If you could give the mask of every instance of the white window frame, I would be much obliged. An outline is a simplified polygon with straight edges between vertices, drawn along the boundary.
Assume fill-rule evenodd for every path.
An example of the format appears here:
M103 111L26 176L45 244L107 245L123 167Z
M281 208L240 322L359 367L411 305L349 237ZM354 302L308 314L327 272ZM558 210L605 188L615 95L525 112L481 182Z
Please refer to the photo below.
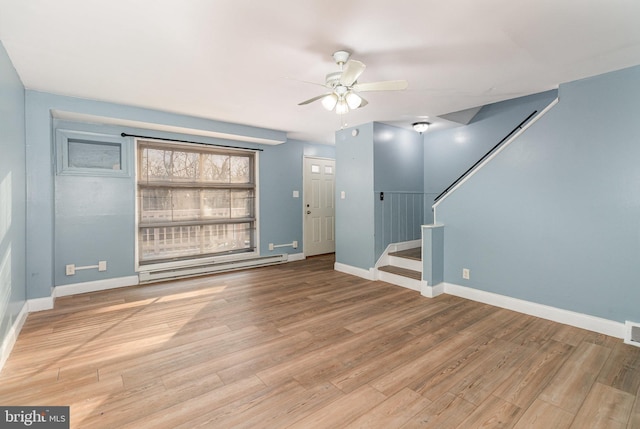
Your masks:
M135 272L177 268L204 265L234 261L252 259L260 256L260 210L259 203L260 199L259 168L259 152L251 149L229 148L229 151L250 152L254 155L254 179L255 185L254 208L255 211L254 250L240 253L215 255L170 261L158 262L152 262L140 264L139 229L140 218L139 213L139 189L138 185L139 169L138 155L140 142L159 143L174 147L182 145L188 147L208 146L204 143L178 143L161 139L145 138L135 137L134 142L134 175L135 197L135 230L134 234L135 240Z
M129 153L122 137L113 135L83 131L79 131L66 129L56 129L56 174L61 175L87 176L126 177L130 177ZM69 143L75 141L86 144L105 145L118 147L120 158L120 168L115 169L77 167L70 166L69 159Z

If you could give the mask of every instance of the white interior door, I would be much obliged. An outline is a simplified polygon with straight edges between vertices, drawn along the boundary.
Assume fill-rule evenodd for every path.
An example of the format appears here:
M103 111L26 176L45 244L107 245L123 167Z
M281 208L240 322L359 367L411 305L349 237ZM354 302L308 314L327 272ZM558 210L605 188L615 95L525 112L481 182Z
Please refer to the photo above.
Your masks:
M304 250L305 256L310 256L335 252L335 160L331 159L305 157L303 178L304 186L304 227Z

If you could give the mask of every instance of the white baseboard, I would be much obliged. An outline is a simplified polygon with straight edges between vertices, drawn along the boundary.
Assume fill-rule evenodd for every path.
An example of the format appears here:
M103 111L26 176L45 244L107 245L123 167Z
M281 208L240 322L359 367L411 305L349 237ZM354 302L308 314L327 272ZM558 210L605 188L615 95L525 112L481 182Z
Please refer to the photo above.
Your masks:
M29 306L26 301L6 335L0 346L0 371L1 371L9 356L14 346L20 332L26 320L29 310Z
M56 286L53 293L54 297L59 297L99 291L117 288L137 285L139 283L139 279L137 275L124 277L101 280Z
M287 258L287 262L292 262L305 260L306 258L305 254L303 253L296 253L294 254L288 254Z
M438 285L433 286L429 286L427 281L423 281L422 283L421 294L422 295L429 298L433 298L438 296L444 293L444 285L443 283L439 283Z
M619 322L549 306L493 293L470 288L463 286L447 283L443 283L445 293L503 308L553 321L577 327L618 338L624 338L625 332L625 325Z
M28 308L28 312L35 312L49 310L54 308L54 296L50 296L48 297L36 298L27 300Z
M334 265L334 269L337 271L356 276L372 281L376 280L375 270L372 267L368 270L336 262Z

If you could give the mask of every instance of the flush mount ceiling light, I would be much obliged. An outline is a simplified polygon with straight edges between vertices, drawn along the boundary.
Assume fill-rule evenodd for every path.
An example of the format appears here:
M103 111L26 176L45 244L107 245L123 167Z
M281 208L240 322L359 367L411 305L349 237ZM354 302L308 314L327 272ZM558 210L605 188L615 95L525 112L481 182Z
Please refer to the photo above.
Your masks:
M416 122L412 124L414 130L419 133L421 134L425 132L428 128L430 124L431 123L423 121L421 122Z
M360 76L366 67L362 62L350 59L350 53L345 51L338 51L333 54L334 60L339 67L339 71L327 74L324 85L330 92L317 96L299 103L299 105L305 105L320 99L323 106L326 110L333 111L341 115L346 113L352 110L366 106L369 103L358 93L369 91L387 91L402 90L407 88L408 84L406 80L387 81L364 83L358 83L357 80Z

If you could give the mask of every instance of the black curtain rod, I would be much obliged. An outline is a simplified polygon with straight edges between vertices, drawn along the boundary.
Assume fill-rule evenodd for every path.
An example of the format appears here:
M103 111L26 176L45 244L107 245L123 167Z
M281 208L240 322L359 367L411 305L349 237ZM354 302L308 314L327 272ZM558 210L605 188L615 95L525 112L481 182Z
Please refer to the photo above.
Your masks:
M123 132L120 137L131 137L144 138L156 140L161 140L173 142L199 144L209 146L237 149L256 151L263 151L263 149L255 148L248 148L244 147L214 144L192 141L166 138L149 136L129 134Z

